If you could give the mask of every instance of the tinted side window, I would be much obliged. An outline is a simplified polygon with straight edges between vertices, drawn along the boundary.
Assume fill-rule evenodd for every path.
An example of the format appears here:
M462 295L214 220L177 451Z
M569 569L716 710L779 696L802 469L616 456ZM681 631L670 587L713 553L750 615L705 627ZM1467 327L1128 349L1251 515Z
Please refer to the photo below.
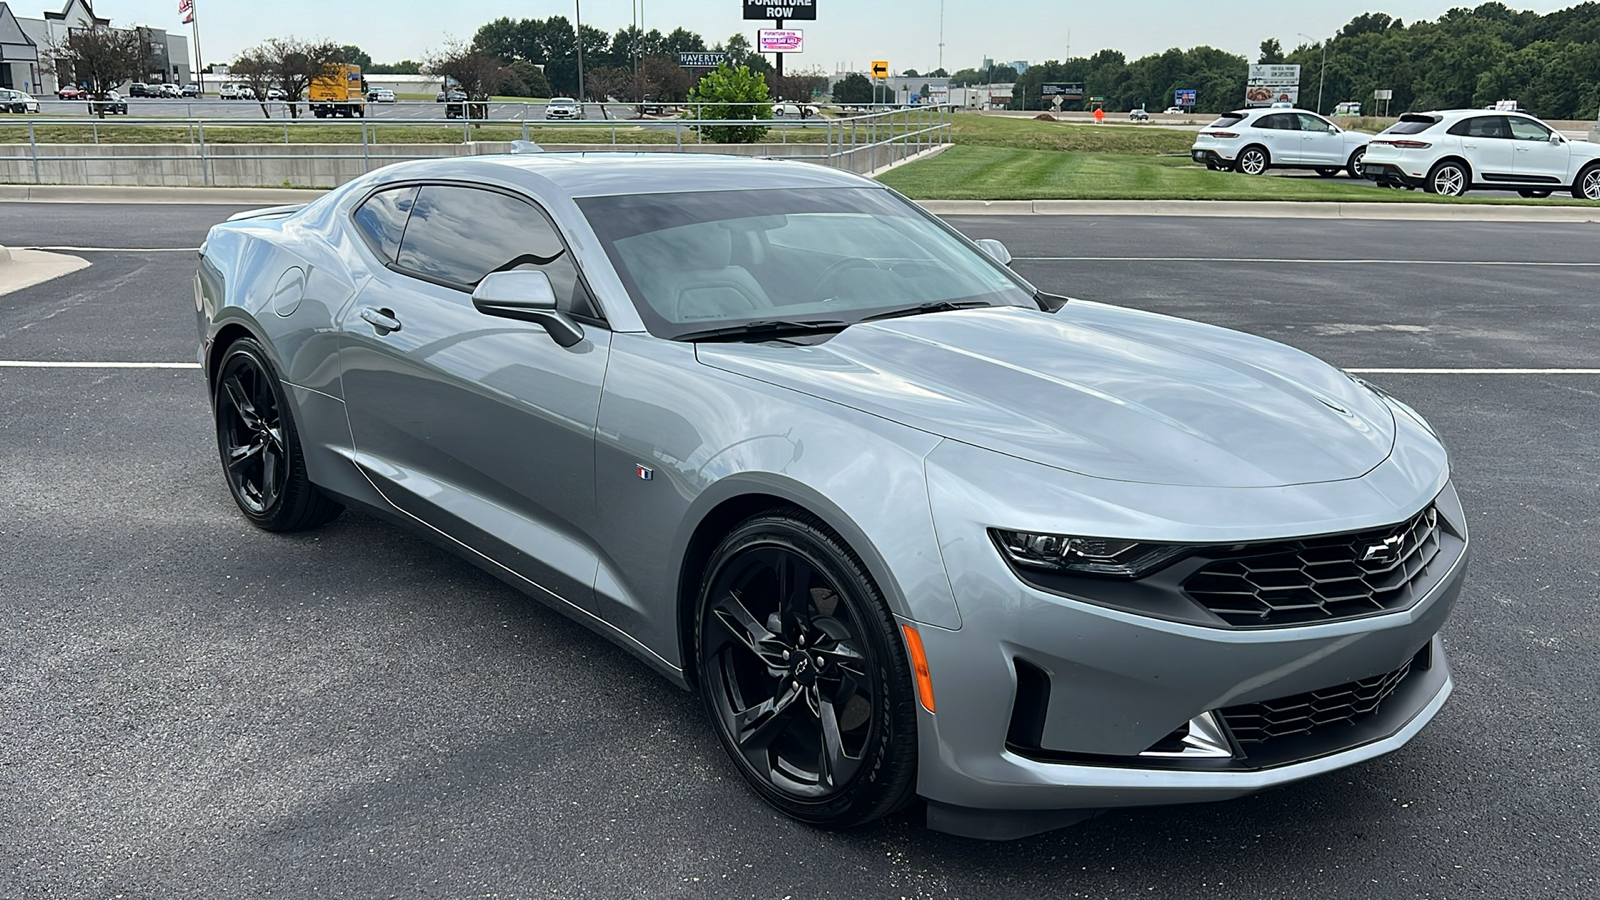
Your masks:
M376 254L388 262L394 262L417 191L417 187L411 186L384 191L374 194L355 211L353 219L357 228Z
M575 264L548 217L530 203L498 192L462 187L429 185L421 187L396 260L397 267L469 291L490 272L528 269L545 271L564 310L592 318L598 315L582 284Z
M1503 116L1481 116L1462 120L1448 130L1450 134L1459 136L1483 138L1510 138L1510 133Z
M1422 133L1438 124L1438 119L1419 117L1406 118L1387 129L1383 134L1409 135Z
M1293 115L1285 114L1276 114L1266 116L1259 120L1257 127L1270 130L1298 130L1298 123Z

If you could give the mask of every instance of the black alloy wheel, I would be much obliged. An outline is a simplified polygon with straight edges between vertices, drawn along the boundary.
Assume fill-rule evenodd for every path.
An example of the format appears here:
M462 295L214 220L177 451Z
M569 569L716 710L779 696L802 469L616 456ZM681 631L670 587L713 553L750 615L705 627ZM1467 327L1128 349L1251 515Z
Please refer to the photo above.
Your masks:
M1240 153L1235 167L1237 171L1250 175L1260 175L1266 172L1270 165L1270 161L1266 151L1262 147L1250 146Z
M1444 196L1461 196L1469 190L1471 182L1470 176L1464 165L1452 160L1447 160L1438 164L1429 172L1424 187L1427 192Z
M695 645L700 693L722 743L740 771L764 799L790 816L821 827L846 828L888 815L911 798L915 780L916 716L909 661L893 620L877 589L852 552L817 519L798 512L757 516L736 527L712 555L699 597Z
M321 492L308 478L294 423L281 386L257 341L244 337L228 346L217 373L213 400L219 450L228 488L239 508L252 523L265 530L279 532L302 530L320 525L337 516L344 507Z

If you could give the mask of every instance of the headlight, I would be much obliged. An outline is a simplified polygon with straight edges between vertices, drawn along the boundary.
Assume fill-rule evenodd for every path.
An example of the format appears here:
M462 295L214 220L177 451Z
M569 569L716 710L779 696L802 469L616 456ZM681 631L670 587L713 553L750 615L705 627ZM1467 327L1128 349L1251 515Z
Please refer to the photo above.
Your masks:
M1072 574L1124 578L1138 578L1189 553L1194 548L1184 545L1168 544L991 529L990 533L998 546L1014 564L1032 569Z

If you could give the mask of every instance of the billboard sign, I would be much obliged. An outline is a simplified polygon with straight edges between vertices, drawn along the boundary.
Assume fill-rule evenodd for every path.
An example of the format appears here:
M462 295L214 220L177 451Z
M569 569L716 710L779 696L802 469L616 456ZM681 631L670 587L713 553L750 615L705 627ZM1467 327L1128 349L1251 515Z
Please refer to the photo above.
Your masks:
M1080 83L1043 83L1041 87L1041 95L1045 98L1053 98L1058 97L1064 100L1081 100L1084 96L1084 85Z
M743 19L748 20L816 20L816 0L743 0Z
M678 65L685 68L715 68L727 61L728 56L727 52L679 52L678 57Z
M1193 89L1177 89L1175 92L1175 100L1174 105L1180 107L1193 107L1197 105L1197 90Z
M803 31L794 29L758 29L757 51L761 53L803 53Z
M1249 66L1245 103L1245 107L1268 107L1280 101L1298 105L1301 66L1297 65L1280 65L1258 64Z

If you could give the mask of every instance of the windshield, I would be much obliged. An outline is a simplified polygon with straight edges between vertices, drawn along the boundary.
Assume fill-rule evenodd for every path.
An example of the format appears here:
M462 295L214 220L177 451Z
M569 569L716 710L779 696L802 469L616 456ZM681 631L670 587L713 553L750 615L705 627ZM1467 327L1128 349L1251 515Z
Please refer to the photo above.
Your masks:
M578 200L651 333L667 338L753 322L822 320L850 324L887 312L941 304L1024 306L1037 309L1033 288L920 209L883 189L842 188L814 190L758 190L593 197Z

